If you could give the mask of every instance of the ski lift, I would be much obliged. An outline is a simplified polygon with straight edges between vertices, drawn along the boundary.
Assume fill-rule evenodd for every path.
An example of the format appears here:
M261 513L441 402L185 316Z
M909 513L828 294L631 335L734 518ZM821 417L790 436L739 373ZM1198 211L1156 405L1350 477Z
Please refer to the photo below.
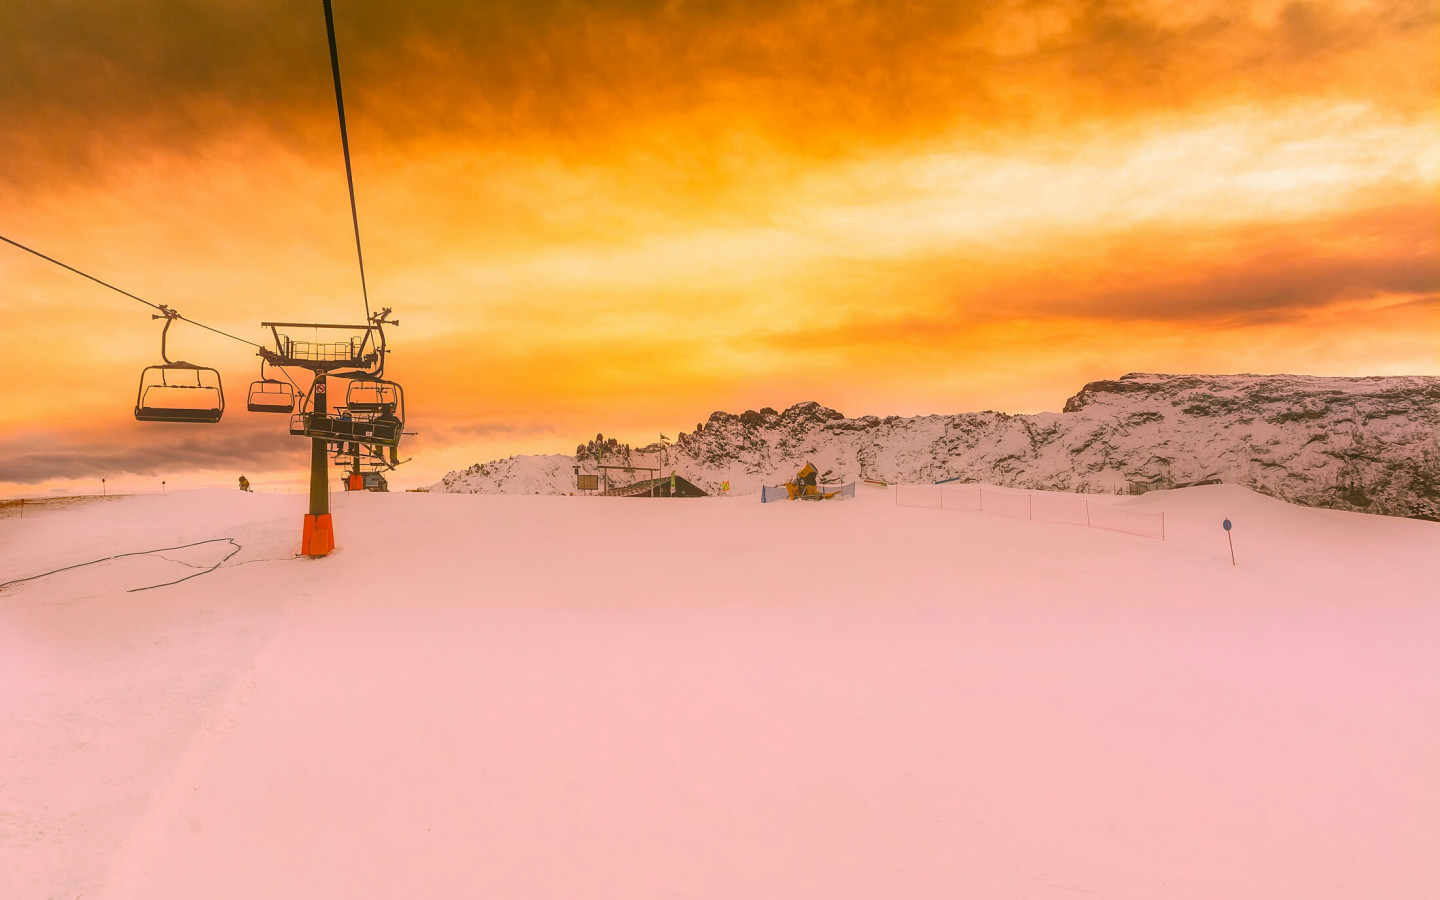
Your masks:
M306 410L291 416L291 434L323 439L333 443L349 443L397 447L403 434L404 422L404 396L400 385L369 374L351 373L329 377L348 379L351 383L346 392L347 403L329 412L316 411L316 396L319 379L303 405ZM349 404L353 394L358 406Z
M346 394L345 407L353 414L365 415L399 411L398 417L403 420L403 392L398 383L373 376L352 376Z
M306 368L316 372L329 372L349 369L363 371L378 370L383 367L383 350L381 329L385 323L354 325L341 324L262 322L262 327L271 329L275 349L262 348L259 355L274 366L293 366ZM315 332L315 340L305 341L295 339L290 332L297 329ZM321 332L332 337L332 340L321 340Z
M224 405L223 385L218 370L182 361L172 361L168 358L166 341L169 327L180 313L161 305L161 314L151 318L166 320L162 335L162 364L149 366L142 371L134 411L136 420L146 422L201 423L218 423L223 415Z
M371 419L357 418L343 411L336 414L327 414L312 412L296 413L291 417L290 434L322 439L332 443L352 443L393 447L399 444L404 422L389 412L382 413Z
M288 414L293 413L296 397L295 387L289 382L265 377L264 371L265 363L262 357L261 368L261 378L250 385L247 401L247 408L249 412Z

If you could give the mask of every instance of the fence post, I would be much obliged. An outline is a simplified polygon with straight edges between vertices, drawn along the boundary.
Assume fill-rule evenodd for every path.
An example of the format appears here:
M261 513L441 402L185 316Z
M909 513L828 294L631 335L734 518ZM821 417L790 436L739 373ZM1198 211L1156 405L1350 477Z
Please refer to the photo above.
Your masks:
M1086 515L1086 526L1091 528L1090 512L1089 508L1088 499L1084 499L1084 503Z
M1165 535L1165 517L1163 509L1161 513L1162 535L1162 542L1164 542L1166 538Z

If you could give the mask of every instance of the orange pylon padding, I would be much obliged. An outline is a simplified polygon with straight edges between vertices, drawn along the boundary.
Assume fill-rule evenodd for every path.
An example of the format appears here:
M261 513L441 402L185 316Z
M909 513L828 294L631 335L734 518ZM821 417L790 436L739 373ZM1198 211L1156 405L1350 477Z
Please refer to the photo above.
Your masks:
M359 491L364 489L363 476L358 474L352 474L347 477L348 484L347 489L351 491Z
M321 515L305 515L302 539L302 556L319 557L327 555L335 548L332 519L329 513Z

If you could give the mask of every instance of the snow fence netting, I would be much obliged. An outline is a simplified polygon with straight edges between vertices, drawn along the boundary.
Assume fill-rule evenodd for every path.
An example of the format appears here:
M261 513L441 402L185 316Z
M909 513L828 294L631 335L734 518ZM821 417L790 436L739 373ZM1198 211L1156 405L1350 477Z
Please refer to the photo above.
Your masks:
M986 513L1022 520L1093 527L1144 537L1165 539L1164 513L1145 513L1114 508L1082 496L1048 492L1025 492L943 483L932 485L901 485L896 487L896 503L900 506Z
M1029 495L1025 494L995 491L989 491L981 489L981 512L1024 520L1031 520L1031 504Z
M1058 524L1089 525L1088 502L1086 498L1065 494L1031 493L1032 520Z
M942 509L972 512L982 512L980 487L971 485L955 486L945 485L940 487Z
M923 485L901 485L896 488L897 505L903 506L938 509L943 508L942 490L939 486Z
M1163 539L1165 533L1163 512L1158 514L1142 513L1108 507L1097 504L1089 504L1090 525L1093 527L1147 537Z

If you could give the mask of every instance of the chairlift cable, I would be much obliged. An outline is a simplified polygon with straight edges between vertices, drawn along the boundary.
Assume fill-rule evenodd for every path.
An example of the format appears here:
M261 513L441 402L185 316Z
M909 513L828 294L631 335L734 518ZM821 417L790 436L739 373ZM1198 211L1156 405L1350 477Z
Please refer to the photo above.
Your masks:
M353 224L354 228L362 289L366 313L366 322L370 321L371 315L364 269L351 159L343 100L337 45L330 0L322 0L336 97L339 122Z
M153 303L95 277L20 243L0 235L0 240L17 248L25 251L123 295L168 315L174 312L165 306ZM173 317L225 337L241 342L258 349L260 345L204 324L176 313Z
M73 273L159 311L165 316L175 318L211 332L262 350L262 345L209 326L189 318L164 305L153 303L27 246L0 234L0 240L15 247L54 264ZM301 391L297 382L283 367L278 370L297 392Z

